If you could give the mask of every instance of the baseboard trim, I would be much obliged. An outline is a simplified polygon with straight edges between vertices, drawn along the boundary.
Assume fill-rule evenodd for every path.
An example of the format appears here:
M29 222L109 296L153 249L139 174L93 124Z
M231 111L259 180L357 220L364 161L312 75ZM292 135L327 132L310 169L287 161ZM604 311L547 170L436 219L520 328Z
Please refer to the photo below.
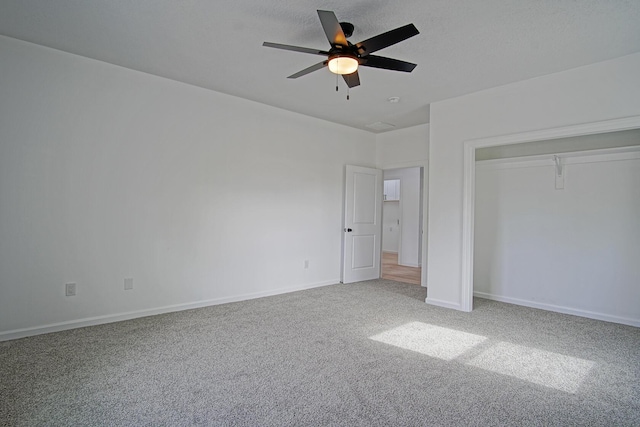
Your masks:
M460 304L458 303L454 303L447 301L435 299L427 297L425 300L425 303L445 308L453 309L457 310L461 310Z
M55 323L45 325L0 332L0 342L49 333L84 327L110 323L167 313L211 306L260 298L288 293L336 284L340 283L339 279L314 283L288 288L280 288L267 291L244 294L233 296L165 306L160 307L86 318Z
M399 266L403 266L415 268L419 268L420 266L419 264L411 263L398 263Z
M640 319L634 319L616 316L603 313L595 312L568 307L555 305L516 298L502 296L478 291L474 291L474 296L476 297L528 307L588 318L598 320L622 324L631 326L640 327Z

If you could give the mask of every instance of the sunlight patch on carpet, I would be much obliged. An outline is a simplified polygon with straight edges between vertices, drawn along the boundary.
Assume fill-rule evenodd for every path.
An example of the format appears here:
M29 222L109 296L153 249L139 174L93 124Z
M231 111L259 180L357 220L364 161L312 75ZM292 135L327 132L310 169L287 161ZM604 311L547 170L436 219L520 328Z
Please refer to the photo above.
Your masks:
M453 360L472 348L486 340L486 337L441 327L419 322L411 322L406 324L370 337L372 340L391 345L404 349L421 353L433 357L445 360Z
M595 364L591 361L533 348L508 343L500 341L466 363L469 365L528 381L532 383L575 394Z
M491 343L487 337L419 322L411 322L369 337L372 340L444 360L451 361L456 360L465 365L509 376L565 392L575 394L595 364L595 362L539 349L503 342ZM469 352L475 348L475 352Z

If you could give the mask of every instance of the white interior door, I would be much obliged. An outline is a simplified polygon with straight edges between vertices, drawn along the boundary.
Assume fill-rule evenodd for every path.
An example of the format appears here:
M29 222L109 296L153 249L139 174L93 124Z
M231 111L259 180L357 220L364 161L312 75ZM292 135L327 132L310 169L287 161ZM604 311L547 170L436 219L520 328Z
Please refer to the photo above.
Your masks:
M346 165L345 212L343 254L343 283L350 283L365 280L376 279L380 277L380 264L382 224L382 195L383 175L382 170Z

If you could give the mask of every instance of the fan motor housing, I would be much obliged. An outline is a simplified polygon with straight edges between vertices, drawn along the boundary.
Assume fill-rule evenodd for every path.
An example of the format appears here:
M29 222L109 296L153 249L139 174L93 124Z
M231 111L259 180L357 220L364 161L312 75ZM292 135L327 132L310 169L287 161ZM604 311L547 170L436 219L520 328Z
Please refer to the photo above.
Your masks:
M348 22L339 22L340 25L346 38L352 37L354 29L354 25Z

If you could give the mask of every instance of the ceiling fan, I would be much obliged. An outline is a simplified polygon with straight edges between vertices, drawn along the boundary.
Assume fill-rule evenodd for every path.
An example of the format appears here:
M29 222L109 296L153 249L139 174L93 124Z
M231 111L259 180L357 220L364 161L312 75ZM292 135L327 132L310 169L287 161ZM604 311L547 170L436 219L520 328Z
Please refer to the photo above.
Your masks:
M358 43L353 44L347 40L353 33L354 27L351 23L338 21L333 11L316 10L331 47L328 51L268 42L264 42L262 46L324 56L329 58L287 77L294 79L328 66L329 70L338 75L342 75L348 87L350 88L360 85L358 66L372 67L397 71L410 72L415 68L417 64L370 54L419 34L418 30L412 23L378 35Z

